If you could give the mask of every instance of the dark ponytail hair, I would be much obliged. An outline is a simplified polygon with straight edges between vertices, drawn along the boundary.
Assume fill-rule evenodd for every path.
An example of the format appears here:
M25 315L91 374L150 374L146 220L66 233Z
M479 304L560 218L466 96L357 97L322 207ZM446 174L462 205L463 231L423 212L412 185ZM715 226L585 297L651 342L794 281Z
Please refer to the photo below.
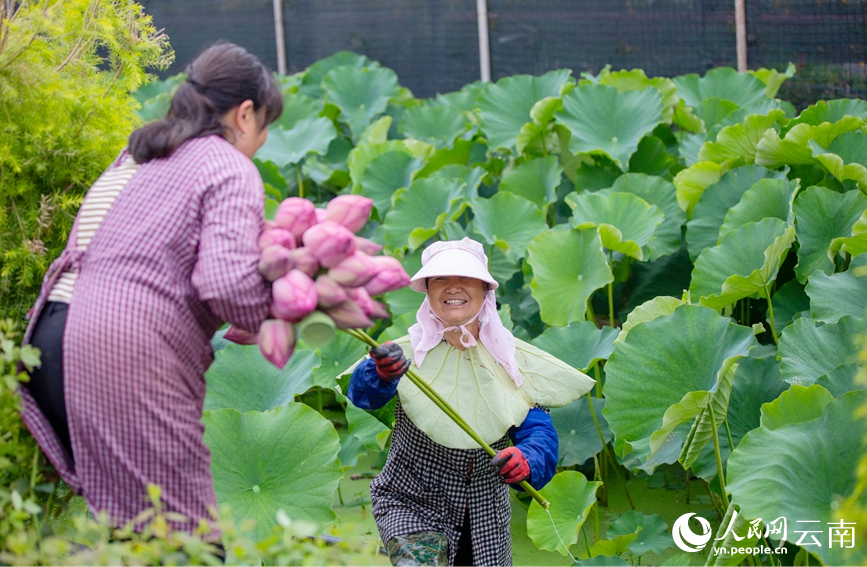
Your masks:
M170 156L174 150L189 139L216 134L224 136L227 128L220 121L221 116L246 100L252 100L255 111L265 108L265 120L261 127L273 122L281 115L283 106L281 91L271 74L259 60L245 49L233 43L220 43L210 47L197 57L186 69L186 80L178 89L172 99L170 109L166 118L140 127L131 134L129 140L129 151L136 162L141 164L151 160Z

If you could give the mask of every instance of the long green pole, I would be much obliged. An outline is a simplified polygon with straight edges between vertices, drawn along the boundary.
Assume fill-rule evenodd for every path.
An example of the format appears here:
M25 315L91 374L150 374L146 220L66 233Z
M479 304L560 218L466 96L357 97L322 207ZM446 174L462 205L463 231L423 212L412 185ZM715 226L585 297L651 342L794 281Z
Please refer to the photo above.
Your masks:
M443 398L410 368L405 375L463 430L481 446L493 458L497 453L463 420L444 398ZM344 329L345 332L374 348L381 346L362 329ZM549 505L548 501L536 490L525 481L521 481L519 485L524 491L532 496L544 509L548 509Z

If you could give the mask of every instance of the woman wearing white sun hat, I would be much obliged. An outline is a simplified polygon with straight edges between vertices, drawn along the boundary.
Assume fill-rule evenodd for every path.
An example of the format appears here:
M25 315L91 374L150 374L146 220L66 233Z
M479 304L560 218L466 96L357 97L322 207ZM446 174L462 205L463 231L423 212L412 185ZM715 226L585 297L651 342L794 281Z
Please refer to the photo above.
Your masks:
M422 269L412 277L410 288L427 294L408 336L371 351L371 358L362 361L354 368L347 395L357 407L377 410L398 394L391 449L382 472L371 482L372 511L393 565L511 565L510 509L508 487L526 479L535 489L544 486L555 473L558 454L557 434L544 407L556 407L569 404L592 388L593 380L534 346L515 339L500 321L496 307L497 281L490 275L482 245L466 237L459 241L434 242L422 254ZM493 460L409 380L399 381L412 361L417 371L498 454Z

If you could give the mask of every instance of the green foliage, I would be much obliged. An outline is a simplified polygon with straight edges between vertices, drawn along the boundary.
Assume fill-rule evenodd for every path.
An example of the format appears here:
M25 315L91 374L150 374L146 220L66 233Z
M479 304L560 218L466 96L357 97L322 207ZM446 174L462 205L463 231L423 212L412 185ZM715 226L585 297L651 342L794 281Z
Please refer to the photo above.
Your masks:
M173 58L165 36L156 30L139 5L130 0L96 3L86 0L5 2L16 9L9 15L0 7L0 106L6 110L0 123L0 224L5 228L0 236L0 289L3 312L20 318L33 302L45 270L62 249L85 191L123 147L129 134L141 121L136 114L137 101L130 93L151 79L146 70L166 68Z

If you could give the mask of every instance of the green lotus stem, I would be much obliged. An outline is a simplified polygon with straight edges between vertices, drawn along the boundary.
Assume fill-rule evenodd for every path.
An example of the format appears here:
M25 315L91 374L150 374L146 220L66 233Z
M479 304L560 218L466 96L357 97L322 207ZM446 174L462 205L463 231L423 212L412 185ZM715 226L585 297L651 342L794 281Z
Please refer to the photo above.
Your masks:
M304 191L303 182L300 170L300 163L296 163L295 166L296 173L298 185L298 197L304 198Z
M708 405L708 407L710 414L714 445L715 455L723 502L726 509L729 507L729 501L726 490L723 467L720 450L719 440L715 418L715 414L712 401Z
M609 325L613 328L615 328L614 319L613 291L613 285L614 279L608 284L608 293L609 315ZM613 271L613 251L609 249L609 268Z
M493 458L498 453L490 447L437 392L433 389L411 369L404 374L449 417ZM381 345L361 329L344 329L345 332L374 348L378 348ZM523 490L534 498L544 509L548 509L549 503L540 493L525 481L521 481L519 485Z
M734 445L733 438L731 434L730 429L728 422L726 417L723 422L726 430L727 437L729 444L730 448L730 452L733 452L735 447Z
M775 326L775 319L771 297L766 284L764 288L766 298L768 302L769 316L771 329L773 337L775 344L779 344L778 338Z
M628 491L627 485L621 474L618 463L615 460L608 447L603 435L592 404L592 399L588 394L588 404L590 407L591 415L595 425L598 434L602 443L603 451L612 465L612 467L619 480L623 486L626 497L632 510L635 510L635 506ZM598 378L598 369L597 371L597 380Z

